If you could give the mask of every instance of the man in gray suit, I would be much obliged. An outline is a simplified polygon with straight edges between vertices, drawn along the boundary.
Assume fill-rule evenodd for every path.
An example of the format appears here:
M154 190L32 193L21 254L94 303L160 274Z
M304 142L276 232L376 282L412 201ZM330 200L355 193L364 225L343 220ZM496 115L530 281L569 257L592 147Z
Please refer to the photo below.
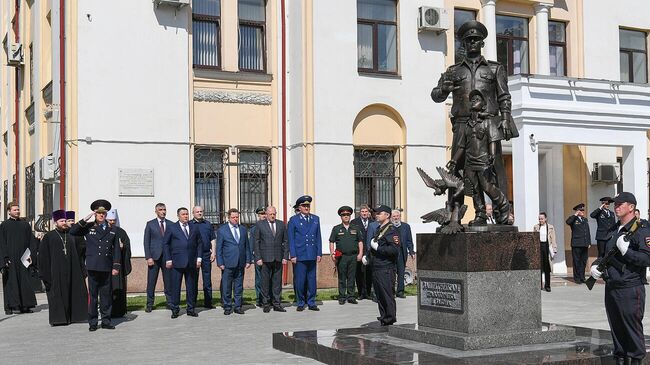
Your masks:
M253 242L254 246L255 264L261 267L261 293L264 313L269 313L272 305L274 311L283 312L287 312L281 305L281 284L283 264L286 264L289 258L289 250L286 227L284 222L280 220L276 220L276 208L272 206L266 207L266 219L257 222L255 226ZM271 293L268 292L271 286Z

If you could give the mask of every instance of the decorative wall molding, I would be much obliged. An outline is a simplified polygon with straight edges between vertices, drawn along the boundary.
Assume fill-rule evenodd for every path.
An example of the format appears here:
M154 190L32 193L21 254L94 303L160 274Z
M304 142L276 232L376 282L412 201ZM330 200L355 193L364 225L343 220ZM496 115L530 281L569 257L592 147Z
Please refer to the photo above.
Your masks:
M218 90L194 90L194 101L198 101L222 103L250 104L261 105L271 105L272 101L272 96L266 93L244 92L233 92Z

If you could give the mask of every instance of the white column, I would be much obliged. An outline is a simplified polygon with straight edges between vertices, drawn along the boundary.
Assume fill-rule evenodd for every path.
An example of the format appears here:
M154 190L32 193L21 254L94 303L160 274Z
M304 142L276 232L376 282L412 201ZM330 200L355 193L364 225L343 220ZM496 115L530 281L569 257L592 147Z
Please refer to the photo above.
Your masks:
M622 147L623 167L623 191L631 192L635 195L637 202L637 209L639 209L642 217L646 217L648 213L648 187L647 164L647 143L644 132L640 132L633 145Z
M548 23L550 9L553 4L543 3L537 3L534 8L535 9L536 29L536 59L537 69L535 73L541 75L549 75L550 73Z
M520 137L512 139L513 177L513 190L515 225L518 226L520 232L532 231L533 227L537 222L539 210L539 171L538 148L537 144L531 146L530 140L530 136L533 132L531 128L524 125L520 131Z
M484 57L488 60L496 61L497 59L496 25L496 0L481 0L482 6L482 22L486 27L488 31L488 36L484 41L485 45L483 53Z

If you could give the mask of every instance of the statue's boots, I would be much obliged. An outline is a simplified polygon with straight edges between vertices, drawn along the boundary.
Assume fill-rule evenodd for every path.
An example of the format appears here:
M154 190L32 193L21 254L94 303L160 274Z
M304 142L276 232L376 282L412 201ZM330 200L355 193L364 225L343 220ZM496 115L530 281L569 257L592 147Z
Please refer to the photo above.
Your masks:
M493 200L493 204L495 204L494 211L495 219L498 225L499 224L505 225L510 224L509 220L509 215L511 207L508 201L502 193L500 199Z
M483 226L487 225L487 214L483 212L481 212L476 215L475 219L474 219L467 224L470 226Z

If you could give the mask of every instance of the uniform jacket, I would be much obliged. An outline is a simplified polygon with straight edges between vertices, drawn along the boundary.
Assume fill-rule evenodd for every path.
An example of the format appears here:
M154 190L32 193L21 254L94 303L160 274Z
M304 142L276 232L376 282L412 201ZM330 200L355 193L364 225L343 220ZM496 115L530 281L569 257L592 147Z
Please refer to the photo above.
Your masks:
M218 266L224 265L227 268L239 268L244 267L248 263L252 263L252 248L249 242L246 228L240 224L238 227L240 239L238 243L232 233L229 222L219 226L217 233L217 249L216 260Z
M194 267L198 258L202 258L202 243L200 235L197 229L188 223L188 227L189 237L186 238L185 234L179 221L167 226L163 240L163 246L165 261L172 261L172 268L184 269L190 267Z
M264 262L282 261L282 259L289 260L289 248L287 234L287 230L284 222L280 220L275 220L275 236L270 227L268 220L257 221L254 227L253 241L255 260L256 261L261 259Z
M106 223L106 228L102 228L101 226L94 223L88 223L82 219L71 227L69 233L74 236L84 236L86 243L86 268L90 271L95 271L108 272L114 269L120 270L121 252L116 233L113 228Z
M396 263L398 259L400 247L399 234L398 230L390 222L386 222L389 226L384 232L381 227L378 227L373 237L377 241L378 245L377 250L371 250L372 255L374 256L372 261L373 269L396 267Z
M144 232L144 240L143 240L145 255L145 260L150 258L157 260L162 256L163 252L163 235L160 229L159 218L154 219L149 221L146 224ZM173 223L171 220L165 219L165 229L168 230Z
M589 247L591 240L590 230L587 218L580 218L574 215L569 216L565 223L571 227L571 247Z
M640 220L638 229L628 237L630 243L627 251L624 256L617 252L615 257L620 263L625 264L625 270L622 272L618 269L612 266L607 267L607 275L603 276L607 286L611 288L621 288L637 286L647 283L646 276L646 269L650 264L650 227L647 221ZM633 219L619 231L620 222L615 224L610 231L611 236L605 246L605 253L610 251L616 244L617 239L622 235L626 235L630 230L635 220ZM598 265L602 258L599 257L592 265Z
M616 222L615 213L608 209L600 209L600 207L593 211L590 215L590 217L596 219L597 225L597 229L595 239L599 241L604 240L608 240L608 233L610 229Z
M553 225L547 223L547 236L549 248L549 260L551 261L553 258L555 253L557 253L557 246L555 229ZM539 232L540 230L540 226L541 225L537 224L534 227L534 232Z
M373 238L375 234L377 229L379 228L379 224L378 222L373 220L368 225L366 236L365 254L367 255L369 254L371 249L370 246L370 242L372 238Z
M316 260L317 257L322 256L322 241L319 217L312 214L305 218L302 214L297 214L290 218L287 228L287 234L289 245L291 258L295 257L299 261L303 261Z

